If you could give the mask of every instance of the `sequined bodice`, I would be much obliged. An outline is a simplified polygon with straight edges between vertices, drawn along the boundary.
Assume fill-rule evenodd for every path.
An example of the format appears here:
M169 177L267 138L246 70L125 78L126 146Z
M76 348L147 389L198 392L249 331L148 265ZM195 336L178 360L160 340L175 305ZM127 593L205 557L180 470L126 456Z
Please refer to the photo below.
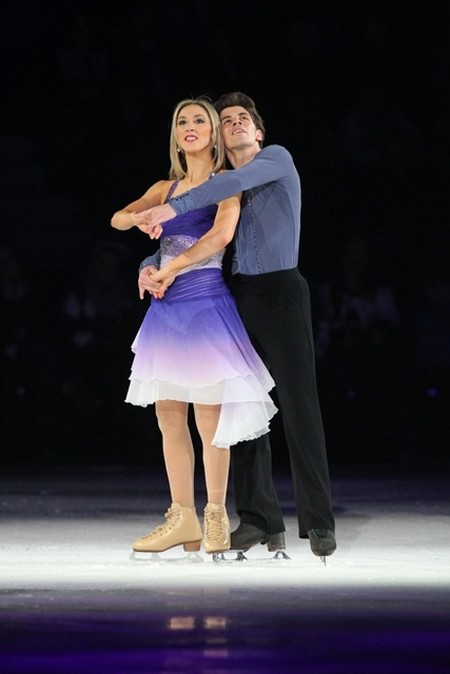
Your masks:
M168 262L189 248L212 227L217 210L217 205L213 205L197 209L182 215L177 216L163 225L163 233L160 240L161 260L160 264L161 268L168 264ZM217 253L201 262L191 266L179 273L185 273L194 269L215 268L221 268L224 251L218 251Z

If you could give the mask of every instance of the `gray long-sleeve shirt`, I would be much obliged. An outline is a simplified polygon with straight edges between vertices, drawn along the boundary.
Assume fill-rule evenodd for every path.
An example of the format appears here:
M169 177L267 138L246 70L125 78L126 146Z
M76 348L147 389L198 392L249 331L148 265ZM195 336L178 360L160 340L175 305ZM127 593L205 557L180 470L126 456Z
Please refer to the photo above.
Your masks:
M235 235L232 273L252 275L295 268L298 263L300 235L301 188L300 179L291 155L283 146L273 145L261 149L249 163L239 168L225 172L213 177L198 187L168 201L178 215L218 202L242 191L242 199L240 219Z

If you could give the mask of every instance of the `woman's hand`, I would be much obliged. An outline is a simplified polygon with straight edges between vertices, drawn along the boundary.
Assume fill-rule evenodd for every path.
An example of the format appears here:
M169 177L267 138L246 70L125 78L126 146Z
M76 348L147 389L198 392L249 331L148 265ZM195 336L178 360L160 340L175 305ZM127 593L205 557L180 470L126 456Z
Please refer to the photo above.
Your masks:
M161 290L161 282L152 279L152 274L158 272L158 268L152 265L150 265L143 268L139 274L138 280L139 296L141 300L144 299L145 293L146 291L154 297L158 297Z
M147 234L153 239L159 239L163 230L161 224L176 217L176 213L170 204L162 204L140 212L135 215L135 223L139 228L142 231Z

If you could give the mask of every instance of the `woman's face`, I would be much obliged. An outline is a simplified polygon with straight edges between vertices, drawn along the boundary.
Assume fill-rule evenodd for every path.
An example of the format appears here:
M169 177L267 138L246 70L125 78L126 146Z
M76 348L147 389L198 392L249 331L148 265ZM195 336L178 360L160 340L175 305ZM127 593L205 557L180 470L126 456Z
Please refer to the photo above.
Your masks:
M212 125L209 116L202 106L195 104L189 104L180 110L177 120L176 132L178 145L186 154L195 154L211 148L212 134Z

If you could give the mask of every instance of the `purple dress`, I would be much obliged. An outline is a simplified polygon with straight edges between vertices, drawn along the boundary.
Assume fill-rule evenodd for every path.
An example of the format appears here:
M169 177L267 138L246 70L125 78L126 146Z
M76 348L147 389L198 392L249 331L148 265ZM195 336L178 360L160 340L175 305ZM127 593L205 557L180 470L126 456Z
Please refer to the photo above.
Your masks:
M126 402L143 406L165 399L204 404L221 404L221 411L213 444L219 447L228 447L240 441L252 439L269 432L269 422L277 410L268 392L274 387L274 381L252 345L237 311L235 301L223 279L222 264L223 253L219 252L179 274L162 299L153 299L132 346L134 354ZM215 204L174 218L166 223L161 238L161 267L192 245L211 228L217 209Z

